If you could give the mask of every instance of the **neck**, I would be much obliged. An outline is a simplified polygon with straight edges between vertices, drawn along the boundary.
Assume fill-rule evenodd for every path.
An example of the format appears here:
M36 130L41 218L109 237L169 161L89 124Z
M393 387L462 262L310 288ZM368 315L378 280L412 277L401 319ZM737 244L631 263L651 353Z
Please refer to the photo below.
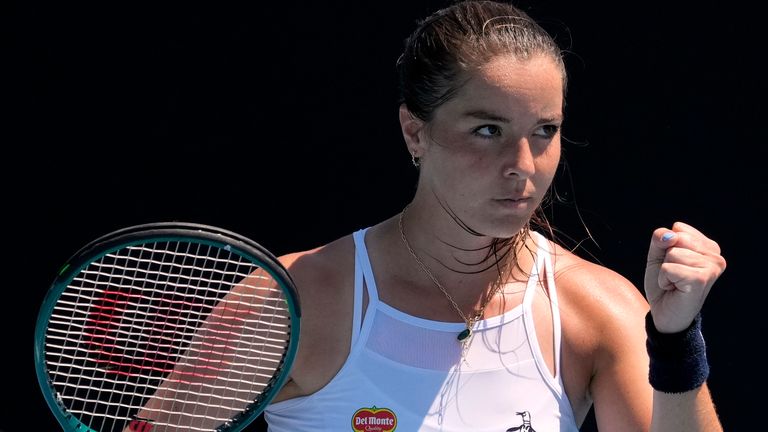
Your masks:
M401 220L403 233L408 243L417 254L433 271L443 273L447 271L458 274L498 273L495 268L495 264L502 264L518 256L528 235L524 230L509 239L500 239L475 233L461 221L451 216L447 210L436 206L424 208L415 202L406 206L398 216Z
M398 229L403 245L423 273L443 295L454 310L466 324L466 328L456 336L458 340L466 342L471 337L473 327L475 322L484 318L486 309L506 284L509 266L502 264L516 261L515 241L499 249L496 242L491 242L485 249L482 260L467 262L457 259L462 266L481 266L476 270L471 272L481 277L490 270L494 270L492 282L483 281L472 284L479 289L480 296L478 298L478 291L471 289L458 292L454 289L452 293L418 254L407 237L404 220L407 208L398 216ZM470 250L459 248L462 253L469 254L478 253L477 249ZM461 274L466 272L456 271Z
M462 232L447 239L441 238L438 230L433 228L438 224L419 223L418 214L413 214L407 206L396 221L403 248L407 255L408 268L413 268L414 280L419 280L428 285L430 290L434 290L434 285L442 286L449 294L457 299L466 299L469 303L476 300L499 283L508 279L510 270L514 271L522 244L514 239L507 242L501 241L494 243L494 238L476 236L458 227ZM419 229L419 227L431 227L432 231Z
M451 269L459 273L475 273L492 263L494 241L493 237L476 235L458 221L453 219L446 211L425 211L415 205L407 205L401 214L404 234L411 246L427 264L439 271Z

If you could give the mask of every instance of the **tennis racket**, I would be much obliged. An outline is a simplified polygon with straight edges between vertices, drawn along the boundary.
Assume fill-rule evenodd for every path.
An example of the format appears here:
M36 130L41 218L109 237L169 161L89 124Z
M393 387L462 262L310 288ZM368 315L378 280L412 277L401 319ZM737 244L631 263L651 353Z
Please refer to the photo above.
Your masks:
M245 237L223 229L199 224L167 222L128 227L100 237L79 250L58 272L39 311L35 334L35 357L37 377L45 399L65 431L122 432L209 431L240 431L257 418L287 379L297 349L300 318L299 300L289 273L269 251Z

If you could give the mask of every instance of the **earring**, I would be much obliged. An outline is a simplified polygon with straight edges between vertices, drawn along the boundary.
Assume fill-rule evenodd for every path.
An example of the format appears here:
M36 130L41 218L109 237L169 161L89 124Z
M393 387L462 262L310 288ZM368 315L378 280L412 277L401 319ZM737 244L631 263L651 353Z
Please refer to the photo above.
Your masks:
M415 156L415 153L412 153L411 155L412 159L412 163L415 167L419 167L420 165L419 160L420 159Z

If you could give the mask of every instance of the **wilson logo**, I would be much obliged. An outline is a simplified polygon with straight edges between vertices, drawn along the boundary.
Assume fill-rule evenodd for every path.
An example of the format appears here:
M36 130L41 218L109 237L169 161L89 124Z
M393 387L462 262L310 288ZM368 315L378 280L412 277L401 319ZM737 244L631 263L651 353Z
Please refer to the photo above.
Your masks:
M151 432L153 425L148 420L134 419L129 424L129 430L133 432Z

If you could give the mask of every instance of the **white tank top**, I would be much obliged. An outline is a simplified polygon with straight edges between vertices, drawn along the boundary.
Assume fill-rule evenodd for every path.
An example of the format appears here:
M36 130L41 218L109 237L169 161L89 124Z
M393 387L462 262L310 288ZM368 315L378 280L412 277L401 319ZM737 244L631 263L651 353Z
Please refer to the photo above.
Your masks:
M394 432L508 432L512 431L551 432L579 432L570 404L564 392L560 372L560 322L551 260L546 239L538 233L533 233L538 245L537 259L531 272L522 304L503 314L476 322L470 344L462 358L461 345L456 338L466 324L432 321L406 314L380 301L364 240L366 229L353 233L355 245L355 297L351 349L346 362L330 382L313 394L271 404L264 412L270 432ZM556 375L551 373L545 362L537 341L532 313L532 303L538 283L545 283L551 300L554 332ZM363 315L363 289L368 291L369 303Z

